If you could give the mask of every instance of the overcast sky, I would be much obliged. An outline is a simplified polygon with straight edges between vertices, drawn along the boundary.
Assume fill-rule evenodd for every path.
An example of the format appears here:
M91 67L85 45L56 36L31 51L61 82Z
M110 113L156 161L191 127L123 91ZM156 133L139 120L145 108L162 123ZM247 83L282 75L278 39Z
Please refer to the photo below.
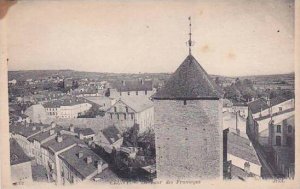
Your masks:
M192 16L192 40L196 42L191 52L208 73L231 76L285 73L294 72L294 3L290 0L227 0L223 2L219 0L199 1L167 1L161 2L145 1L141 2L133 1L116 1L110 2L100 1L21 1L12 6L7 15L8 36L9 70L71 69L81 71L141 73L146 72L174 72L188 54L186 43L188 39L188 17Z

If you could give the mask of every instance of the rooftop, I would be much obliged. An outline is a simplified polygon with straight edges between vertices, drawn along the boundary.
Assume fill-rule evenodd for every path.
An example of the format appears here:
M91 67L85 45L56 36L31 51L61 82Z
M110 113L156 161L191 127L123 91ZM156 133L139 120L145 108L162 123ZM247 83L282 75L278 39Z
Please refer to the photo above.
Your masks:
M87 102L86 100L82 98L70 97L63 97L57 100L53 100L45 103L42 105L46 108L58 108L62 106L72 106L84 103L88 103Z
M126 96L122 97L121 98L120 100L135 111L136 112L140 112L149 108L153 107L153 102L147 98L146 98L142 96L128 97L129 96L124 97Z
M258 165L261 165L255 150L250 141L248 137L244 134L241 135L237 134L235 130L234 131L230 129L228 133L227 140L227 153L235 156L240 158Z
M102 162L103 165L105 162L101 157L96 154L91 150L85 147L82 147L77 145L64 152L62 152L59 156L62 160L68 164L80 174L83 180L87 177L94 173L96 170L97 172L97 166L98 162ZM87 163L86 160L89 155L92 159L92 161L91 163ZM78 156L79 152L83 154L82 155L81 157Z
M34 140L39 141L37 142L41 142L46 139L50 137L51 136L50 132L51 128L50 130L43 131L33 136L28 138L28 140L32 142ZM60 126L55 126L57 127L53 128L54 132L54 134L62 130L64 128Z
M45 128L51 126L49 125L38 123L14 123L9 126L9 132L12 133L21 135L27 138L28 137L29 137L40 132L42 128Z
M160 100L169 99L219 99L223 97L223 93L220 88L214 82L207 73L192 55L188 55L181 65L179 67L171 76L165 85L160 89L157 92L153 97L155 99L162 99Z
M22 163L27 162L32 160L25 154L25 153L18 143L13 139L10 139L10 164L13 165Z
M154 81L150 80L134 79L136 80L131 80L121 81L117 83L114 84L115 88L120 92L135 91L152 91L153 89L153 82Z
M74 128L74 132L79 134L80 133L84 135L85 136L92 135L96 133L90 128Z
M110 143L111 144L112 144L121 138L121 135L119 130L114 126L110 126L102 130L103 135L105 136Z
M65 134L61 135L63 139L62 142L58 142L56 138L53 139L41 145L43 146L43 147L48 149L55 153L59 151L75 144L80 144L85 145L84 141L83 141L76 137L71 135L70 135Z

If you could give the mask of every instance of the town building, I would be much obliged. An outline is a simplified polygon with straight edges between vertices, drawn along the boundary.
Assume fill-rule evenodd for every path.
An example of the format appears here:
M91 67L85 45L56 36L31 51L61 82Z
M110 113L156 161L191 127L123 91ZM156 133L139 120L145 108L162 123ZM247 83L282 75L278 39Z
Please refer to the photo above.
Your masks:
M122 97L113 104L107 111L105 116L106 116L109 121L110 119L111 124L114 125L123 132L132 127L135 123L139 125L139 132L141 133L147 130L147 128L153 128L154 122L154 111L153 102L146 98L142 97L130 98L132 97Z
M16 185L19 184L23 184L27 182L32 182L32 176L31 159L25 154L23 150L20 146L14 139L10 139L10 155L11 175L11 180L12 184Z
M254 147L253 147L251 142L248 137L245 133L235 129L228 128L223 131L223 150L224 166L225 164L224 170L224 174L225 178L230 179L238 179L245 180L250 177L260 178L262 174L262 168L261 164Z
M223 93L197 61L190 53L176 71L171 76L167 82L153 97L154 104L156 159L157 178L160 180L173 179L212 179L221 178L223 174L223 140L222 112L223 104L222 99Z
M29 107L25 110L24 114L28 116L33 123L40 123L40 122L44 123L48 117L47 113L44 107L40 104L35 104Z
M294 178L295 172L295 116L293 115L279 122L274 122L273 119L269 125L269 145L272 146L272 153L273 151L275 165L277 169L280 173L284 175L284 177L290 178Z
M113 148L114 149L118 150L120 149L122 144L123 144L123 136L122 138L121 133L118 129L118 128L113 125L111 126L110 126L101 130L97 135L95 143L99 146L103 148L107 153L112 153Z
M101 174L104 170L108 168L108 164L100 157L87 147L76 145L63 152L58 155L59 159L59 166L60 164L59 170L61 170L62 180L62 184L71 184L81 182L81 181L93 179L97 174Z
M59 154L68 150L72 148L77 145L79 145L87 147L86 143L85 142L74 136L66 134L58 134L55 138L50 140L46 142L41 145L42 149L42 153L44 156L44 162L47 164L45 165L48 175L50 181L55 181L56 184L63 184L63 176L61 166L59 160Z
M148 97L152 96L155 92L155 90L153 87L153 81L148 79L136 79L134 80L122 80L121 82L115 83L115 87L117 91L118 94L114 95L125 96L143 96Z
M295 110L294 99L288 99L281 97L277 97L272 99L268 100L261 98L251 102L247 105L249 106L247 121L247 133L251 140L257 141L260 145L265 146L269 146L269 123L272 121L276 122L280 122L285 119L295 114Z
M54 118L76 118L81 115L83 115L93 106L85 100L80 98L77 98L69 97L67 98L62 98L58 100L55 100L44 103L43 105L45 109L48 116Z

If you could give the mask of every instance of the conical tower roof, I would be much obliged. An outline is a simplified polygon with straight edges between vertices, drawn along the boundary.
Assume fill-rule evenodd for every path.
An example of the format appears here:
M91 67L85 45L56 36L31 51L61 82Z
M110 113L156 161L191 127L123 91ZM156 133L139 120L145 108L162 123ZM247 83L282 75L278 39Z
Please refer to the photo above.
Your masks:
M165 85L160 89L157 92L153 97L154 99L161 100L186 100L209 99L219 99L223 97L223 91L215 83L192 55L190 53L176 71L173 73Z

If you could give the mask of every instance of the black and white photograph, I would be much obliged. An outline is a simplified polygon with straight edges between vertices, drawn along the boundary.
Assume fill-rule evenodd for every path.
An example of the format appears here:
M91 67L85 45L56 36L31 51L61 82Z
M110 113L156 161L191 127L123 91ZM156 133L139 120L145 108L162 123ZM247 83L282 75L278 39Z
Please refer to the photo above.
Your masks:
M261 183L268 182L293 188L297 179L297 132L295 116L296 108L295 30L296 0L176 0L172 1L134 0L123 1L93 0L0 0L1 87L1 146L7 149L7 153L1 152L2 170L1 182L4 188L44 184L51 187L77 186L83 183L92 183L96 188L104 184L128 187L132 184L152 185L156 184L201 186L204 182L238 183Z

